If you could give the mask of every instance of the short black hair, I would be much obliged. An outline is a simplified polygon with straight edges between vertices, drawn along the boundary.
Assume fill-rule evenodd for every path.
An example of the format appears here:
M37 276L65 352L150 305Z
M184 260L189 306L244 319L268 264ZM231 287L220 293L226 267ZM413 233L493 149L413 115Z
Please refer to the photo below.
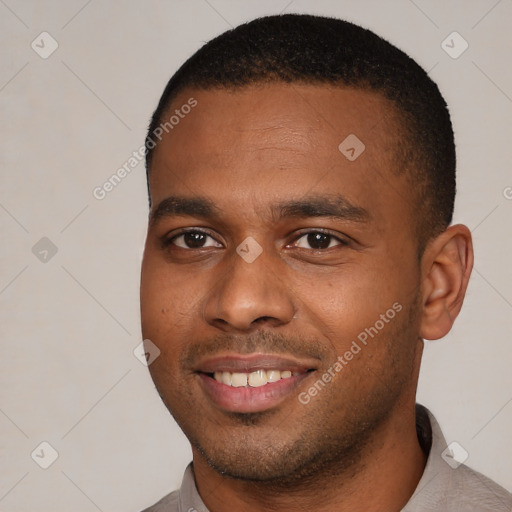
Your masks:
M409 56L371 31L349 22L340 19L298 14L286 14L259 18L228 31L208 42L186 61L168 82L152 117L146 139L146 169L149 189L149 174L154 144L152 135L161 123L173 99L184 89L234 89L257 84L278 82L334 85L369 90L380 94L392 102L400 121L396 152L401 169L406 172L414 189L421 251L429 239L443 231L452 222L455 194L455 146L452 126L447 106L437 86L423 69Z

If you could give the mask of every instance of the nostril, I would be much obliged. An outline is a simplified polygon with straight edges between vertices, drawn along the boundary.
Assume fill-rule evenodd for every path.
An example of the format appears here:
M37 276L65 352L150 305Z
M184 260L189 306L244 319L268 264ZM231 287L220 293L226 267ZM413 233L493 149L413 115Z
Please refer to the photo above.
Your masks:
M263 316L254 320L253 323L261 324L262 323L268 323L276 320L276 319L270 316Z

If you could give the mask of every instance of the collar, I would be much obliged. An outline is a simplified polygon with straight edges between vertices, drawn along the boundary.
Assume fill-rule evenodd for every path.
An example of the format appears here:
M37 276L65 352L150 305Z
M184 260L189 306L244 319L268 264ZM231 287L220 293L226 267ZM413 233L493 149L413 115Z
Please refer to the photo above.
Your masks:
M416 428L420 445L427 456L427 462L422 476L415 491L401 512L426 512L451 510L478 511L486 511L511 510L512 499L509 493L482 475L456 462L448 447L439 425L432 413L424 407L416 404ZM178 512L209 512L198 493L195 482L192 463L190 463L185 472L180 490L177 497ZM484 503L490 507L483 506Z

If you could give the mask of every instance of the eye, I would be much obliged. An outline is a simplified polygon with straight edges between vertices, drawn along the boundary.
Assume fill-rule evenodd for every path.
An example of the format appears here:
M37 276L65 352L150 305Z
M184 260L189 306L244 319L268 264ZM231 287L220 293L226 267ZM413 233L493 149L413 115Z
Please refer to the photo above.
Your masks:
M292 244L296 247L315 250L322 250L330 248L335 246L342 245L346 245L346 243L341 240L333 235L326 233L317 231L313 232L307 233L301 236Z
M174 245L183 249L198 249L210 247L221 247L223 246L211 236L204 232L200 231L187 231L189 232L182 233L171 238L167 243L169 245Z

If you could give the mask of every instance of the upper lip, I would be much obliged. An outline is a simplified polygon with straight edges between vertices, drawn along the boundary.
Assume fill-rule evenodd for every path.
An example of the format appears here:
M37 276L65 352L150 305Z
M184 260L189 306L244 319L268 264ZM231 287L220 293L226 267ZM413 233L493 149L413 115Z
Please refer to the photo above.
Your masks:
M195 371L203 373L211 373L224 371L233 373L237 372L244 373L250 373L261 369L272 370L289 370L295 372L303 373L309 370L315 370L318 366L318 361L301 359L299 360L290 356L284 356L273 354L262 354L258 353L249 355L233 354L205 358L198 362L196 366Z

